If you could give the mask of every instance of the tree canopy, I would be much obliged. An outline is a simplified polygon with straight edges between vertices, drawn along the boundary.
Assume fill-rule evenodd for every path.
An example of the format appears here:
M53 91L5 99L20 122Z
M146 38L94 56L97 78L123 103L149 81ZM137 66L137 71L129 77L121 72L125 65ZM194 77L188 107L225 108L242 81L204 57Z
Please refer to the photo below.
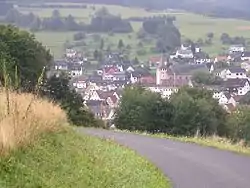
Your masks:
M37 80L41 75L44 68L49 66L51 62L52 58L49 52L42 44L35 40L34 36L25 31L22 31L17 28L13 26L0 25L0 62L1 60L0 69L3 70L4 63L1 62L6 62L8 68L8 72L13 79L15 69L17 66L18 74L20 80L21 86L27 90L32 89L37 84ZM3 72L1 70L1 77L3 78Z
M226 114L225 110L220 107L217 101L212 98L211 92L203 89L193 88L183 88L179 90L179 92L173 95L170 100L162 99L158 94L142 89L144 88L130 87L124 91L120 106L117 110L114 122L118 128L122 129L146 131L153 133L160 132L176 135L193 136L198 132L200 135L205 136L216 134L222 135L226 135L228 131L225 125Z

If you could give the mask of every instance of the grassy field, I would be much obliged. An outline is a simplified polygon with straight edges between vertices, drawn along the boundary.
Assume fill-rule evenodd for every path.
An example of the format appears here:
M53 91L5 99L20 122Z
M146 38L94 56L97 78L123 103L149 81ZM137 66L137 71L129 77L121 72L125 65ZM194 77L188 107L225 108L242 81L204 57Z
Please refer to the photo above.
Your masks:
M20 187L31 188L37 187L50 188L67 188L71 187L94 188L101 188L105 187L114 188L130 188L134 187L153 188L169 188L170 184L162 174L153 166L134 152L119 146L111 141L99 140L99 139L86 136L81 136L72 131L63 131L59 133L48 134L40 138L37 142L30 146L12 153L10 157L0 158L0 187L9 187L16 188Z
M213 45L205 47L204 46L204 50L213 55L217 54L223 51L225 47L221 44L220 39L221 34L225 32L232 36L242 36L250 39L250 22L241 20L229 19L225 19L213 18L195 14L184 12L156 12L147 12L145 9L124 7L112 5L95 5L96 10L104 6L108 8L108 9L112 14L119 15L123 18L153 16L153 15L164 14L172 15L176 16L176 24L180 30L182 34L183 38L188 38L193 40L202 39L206 38L207 33L212 32L216 35L214 35ZM47 33L41 32L43 33L37 33L37 38L47 44L47 41L49 41L48 46L52 46L52 50L56 56L60 56L62 51L58 49L61 49L60 44L64 42L66 38L72 38L72 33L65 33L65 36L61 33L53 39L54 33L45 32ZM61 16L67 16L70 14L82 21L89 22L91 15L93 15L95 11L91 7L89 4L87 9L60 9ZM32 12L42 17L49 17L52 13L53 9L34 9L20 8L19 10L25 13ZM109 36L109 40L117 41L117 38L124 40L126 44L130 44L133 49L137 49L136 45L139 41L135 37L134 33L130 35L133 35L133 40L128 39L126 36L117 34L114 38ZM136 32L141 28L141 23L132 23L135 32ZM136 50L133 50L134 54ZM57 40L59 38L60 42ZM55 49L58 47L56 51Z
M38 98L31 94L20 94L4 91L1 87L0 94L0 188L37 188L41 187L46 188L67 188L71 187L92 188L101 188L105 187L112 188L130 188L134 187L153 188L170 188L170 183L158 169L131 150L122 147L110 140L103 140L84 135L80 135L68 125L66 115L62 109L57 105L44 99Z

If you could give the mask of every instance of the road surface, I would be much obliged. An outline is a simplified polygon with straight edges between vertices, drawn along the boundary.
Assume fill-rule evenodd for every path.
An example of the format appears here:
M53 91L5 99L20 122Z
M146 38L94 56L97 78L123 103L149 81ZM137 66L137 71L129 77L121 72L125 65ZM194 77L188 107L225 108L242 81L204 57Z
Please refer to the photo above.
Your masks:
M191 144L168 140L168 139L155 138L127 133L121 133L103 130L93 129L79 129L80 131L94 136L98 136L104 138L109 138L113 139L117 142L134 150L152 162L161 169L164 174L169 177L172 182L174 188L250 188L250 157L240 155L225 151L218 150L213 148L199 146L195 144Z

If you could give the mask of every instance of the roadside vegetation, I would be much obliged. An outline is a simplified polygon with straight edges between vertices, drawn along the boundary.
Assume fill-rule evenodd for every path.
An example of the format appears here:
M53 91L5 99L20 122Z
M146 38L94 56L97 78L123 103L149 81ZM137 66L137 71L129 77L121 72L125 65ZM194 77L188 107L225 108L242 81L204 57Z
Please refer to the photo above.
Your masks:
M237 110L231 113L229 113L225 110L212 98L212 94L208 90L196 88L182 88L168 100L166 99L162 99L158 94L147 91L139 87L134 87L125 89L120 106L117 110L115 120L114 122L117 128L122 130L143 133L159 137L175 139L180 141L197 143L203 145L245 154L250 154L249 140L250 136L249 121L249 106L239 106Z
M133 187L162 188L170 187L169 183L161 172L152 165L132 151L117 145L110 140L102 140L83 135L79 135L68 126L66 115L59 106L44 99L35 98L30 94L18 94L14 92L9 92L8 101L6 98L6 92L0 91L0 115L0 121L0 187L31 187L46 187L50 188L57 187L86 187L90 188L105 187L125 187L129 188Z

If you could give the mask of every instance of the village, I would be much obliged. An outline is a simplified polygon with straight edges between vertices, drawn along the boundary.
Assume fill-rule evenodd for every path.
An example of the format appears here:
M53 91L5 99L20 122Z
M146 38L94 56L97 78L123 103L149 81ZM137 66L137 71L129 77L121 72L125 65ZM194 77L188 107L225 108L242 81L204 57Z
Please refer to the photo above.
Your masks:
M246 51L242 45L235 45L230 47L226 54L211 58L199 48L192 49L191 47L182 45L175 54L171 54L168 58L163 55L159 56L150 57L147 63L134 62L134 60L124 60L122 52L110 52L106 53L103 61L99 62L96 70L93 70L91 74L86 75L86 65L91 61L81 53L71 49L66 50L65 58L54 62L52 70L58 72L65 71L69 74L71 86L83 97L86 107L90 109L96 117L106 121L110 121L114 118L115 110L118 106L121 99L123 89L128 85L139 85L153 92L157 92L164 98L169 99L173 93L178 91L178 89L184 86L193 87L202 87L212 91L214 99L218 100L218 103L230 113L235 109L241 99L249 93L250 89L250 78L247 76L250 69L250 52ZM194 75L199 72L202 75L213 75L219 82L215 84L203 84L195 82Z

